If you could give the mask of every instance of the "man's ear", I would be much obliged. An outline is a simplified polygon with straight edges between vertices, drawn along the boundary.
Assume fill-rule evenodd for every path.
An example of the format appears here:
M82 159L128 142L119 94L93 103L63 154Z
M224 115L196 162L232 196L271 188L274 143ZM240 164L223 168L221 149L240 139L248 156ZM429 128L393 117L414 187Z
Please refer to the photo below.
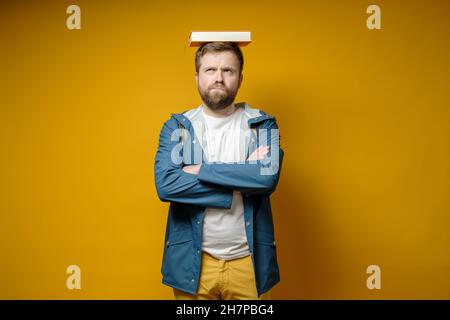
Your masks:
M241 84L243 80L243 75L241 72L240 76L238 89L239 87L240 89Z
M195 79L198 84L198 72L195 72Z

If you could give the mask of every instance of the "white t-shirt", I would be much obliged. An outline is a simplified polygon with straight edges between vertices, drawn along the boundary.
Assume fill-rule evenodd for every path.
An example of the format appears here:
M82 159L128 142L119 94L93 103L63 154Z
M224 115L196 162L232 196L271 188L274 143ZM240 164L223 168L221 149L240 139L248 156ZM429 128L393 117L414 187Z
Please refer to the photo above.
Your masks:
M250 254L246 236L244 214L244 209L242 193L234 190L232 204L230 209L214 208L206 208L205 213L203 228L202 250L221 260L229 260L243 257ZM204 137L207 143L204 150L209 161L213 162L217 161L224 162L236 162L245 160L245 150L241 150L240 142L244 137L241 128L241 124L244 118L244 112L243 108L237 108L234 113L226 117L214 117L205 114L202 106L202 115L205 121L205 128Z

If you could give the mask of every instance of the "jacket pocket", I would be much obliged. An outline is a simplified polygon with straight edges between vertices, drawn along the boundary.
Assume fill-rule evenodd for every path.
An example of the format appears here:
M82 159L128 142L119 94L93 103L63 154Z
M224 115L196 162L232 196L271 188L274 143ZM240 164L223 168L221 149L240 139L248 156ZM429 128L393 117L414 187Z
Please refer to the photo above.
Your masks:
M275 247L276 245L276 243L274 239L274 235L270 233L258 231L256 231L254 240L255 244L271 246L271 247Z
M192 241L192 239L181 239L174 241L170 241L170 240L167 242L166 247L168 247L181 244L187 242Z
M269 288L273 283L279 282L279 269L277 261L276 244L273 234L264 232L256 231L254 235L254 259L256 267L255 269L256 273L256 277L258 284L258 288L265 291L265 288Z
M163 275L168 282L183 287L189 286L192 276L193 254L193 239L191 231L187 229L187 231L176 232L170 235L167 242L166 241L163 263Z

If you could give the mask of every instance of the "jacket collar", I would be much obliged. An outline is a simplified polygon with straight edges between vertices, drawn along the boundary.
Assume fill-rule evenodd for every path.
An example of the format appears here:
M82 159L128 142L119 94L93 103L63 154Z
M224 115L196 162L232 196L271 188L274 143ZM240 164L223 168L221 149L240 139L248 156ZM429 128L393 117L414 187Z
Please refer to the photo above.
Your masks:
M258 124L270 119L274 119L274 117L264 113L264 112L259 111L258 115L251 116L248 120L248 124L250 128L253 125ZM172 117L176 119L178 123L185 127L186 129L190 129L191 125L192 126L191 122L188 117L187 118L184 114L186 111L182 113L171 113ZM249 107L248 106L245 102L245 108Z

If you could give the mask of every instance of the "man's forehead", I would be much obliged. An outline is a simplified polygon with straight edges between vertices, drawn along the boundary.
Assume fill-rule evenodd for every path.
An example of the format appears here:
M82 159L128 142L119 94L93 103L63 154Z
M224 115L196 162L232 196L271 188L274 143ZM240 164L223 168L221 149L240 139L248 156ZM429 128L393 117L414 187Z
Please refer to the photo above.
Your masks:
M209 52L204 55L201 59L202 65L207 64L222 64L235 65L239 65L239 61L238 59L233 52L229 51L223 51L221 52Z

